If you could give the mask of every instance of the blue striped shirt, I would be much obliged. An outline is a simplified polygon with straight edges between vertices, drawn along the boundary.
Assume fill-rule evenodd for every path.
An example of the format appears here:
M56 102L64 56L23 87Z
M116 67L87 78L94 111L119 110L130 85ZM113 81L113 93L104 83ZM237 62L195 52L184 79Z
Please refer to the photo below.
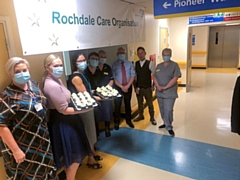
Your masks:
M120 83L122 83L122 60L119 60L119 59L115 61L112 65L112 71L114 79L115 79ZM127 82L129 82L131 77L135 77L136 73L135 72L134 65L131 61L127 60L124 60L124 64L126 72Z

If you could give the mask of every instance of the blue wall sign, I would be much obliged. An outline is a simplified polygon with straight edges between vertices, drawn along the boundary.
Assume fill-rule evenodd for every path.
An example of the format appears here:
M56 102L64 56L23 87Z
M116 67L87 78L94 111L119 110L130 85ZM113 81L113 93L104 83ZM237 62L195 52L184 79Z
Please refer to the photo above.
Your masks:
M220 22L224 21L224 17L223 16L207 15L205 16L199 16L189 17L189 24L196 24L207 23Z
M185 15L202 14L212 12L217 12L221 10L222 13L224 9L227 11L231 11L229 10L235 11L240 9L240 0L154 0L154 14L155 18L164 18L171 17L182 14Z
M195 35L192 35L192 45L195 45Z

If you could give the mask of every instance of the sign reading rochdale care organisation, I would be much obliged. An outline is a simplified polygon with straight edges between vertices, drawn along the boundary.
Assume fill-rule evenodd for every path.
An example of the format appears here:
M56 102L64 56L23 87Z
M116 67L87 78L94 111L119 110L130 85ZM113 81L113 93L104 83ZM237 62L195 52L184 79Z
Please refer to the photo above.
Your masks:
M101 47L145 41L145 8L126 3L120 1L104 0L60 0L14 0L14 4L18 26L23 52L24 55L28 55L45 53L66 51Z
M240 5L240 0L154 0L154 14L155 18L165 18L181 16L187 16L199 14L205 14L217 12L224 12L229 11L227 12L235 11L239 11Z

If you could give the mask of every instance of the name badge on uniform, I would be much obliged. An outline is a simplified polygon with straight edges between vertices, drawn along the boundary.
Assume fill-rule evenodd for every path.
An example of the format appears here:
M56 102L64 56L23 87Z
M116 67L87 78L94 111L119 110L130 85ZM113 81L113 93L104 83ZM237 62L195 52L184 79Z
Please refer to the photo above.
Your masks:
M41 111L43 108L41 103L36 103L36 105L34 106L37 112Z
M160 72L160 69L156 69L156 72Z
M108 72L105 72L102 74L107 75L108 75Z

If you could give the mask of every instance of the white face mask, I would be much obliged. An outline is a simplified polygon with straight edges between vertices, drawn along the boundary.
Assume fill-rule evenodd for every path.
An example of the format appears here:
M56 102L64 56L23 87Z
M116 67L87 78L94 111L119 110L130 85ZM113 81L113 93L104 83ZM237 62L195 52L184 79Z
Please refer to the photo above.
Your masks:
M18 73L14 75L14 81L18 84L24 84L29 80L31 76L30 76L29 72L21 72L23 73Z
M63 67L53 67L53 71L52 75L56 78L60 78L62 76L63 72Z
M163 56L163 58L164 62L168 62L170 60L170 56Z
M105 64L107 60L106 58L100 58L99 61L101 64Z
M124 60L126 59L126 54L120 54L119 53L118 58L123 61Z
M85 61L83 62L79 62L78 61L77 66L79 70L85 70L87 67L87 62Z

